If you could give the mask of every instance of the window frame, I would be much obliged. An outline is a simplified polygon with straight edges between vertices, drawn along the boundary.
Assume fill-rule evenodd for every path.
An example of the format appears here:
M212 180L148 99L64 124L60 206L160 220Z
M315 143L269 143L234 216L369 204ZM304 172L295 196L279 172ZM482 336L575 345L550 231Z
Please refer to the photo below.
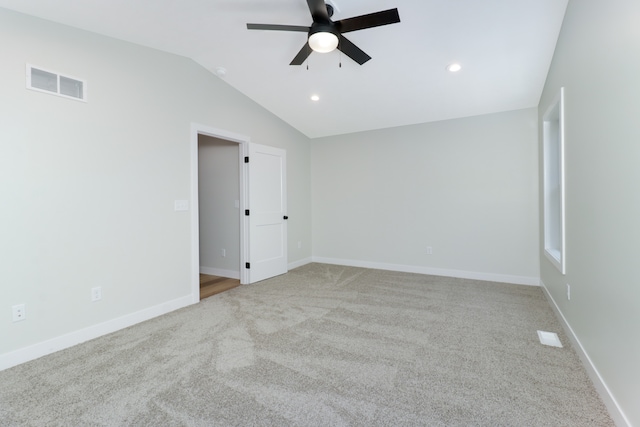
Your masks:
M543 202L544 230L544 254L550 261L562 274L566 274L565 203L565 147L564 86L560 91L548 108L543 116L542 122L543 136L543 180L544 198Z

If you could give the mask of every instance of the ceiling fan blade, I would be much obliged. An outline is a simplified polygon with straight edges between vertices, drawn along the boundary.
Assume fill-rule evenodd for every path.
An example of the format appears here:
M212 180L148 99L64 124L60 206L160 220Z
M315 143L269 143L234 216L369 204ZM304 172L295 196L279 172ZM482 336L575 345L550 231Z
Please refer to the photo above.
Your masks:
M341 51L352 59L359 64L362 65L372 58L371 57L346 38L340 34L338 48Z
M337 21L335 23L340 32L344 33L374 27L396 23L401 22L397 8L387 10L345 19Z
M308 44L309 43L305 43L305 44L302 48L289 65L302 65L307 58L310 54L312 50Z
M298 26L290 25L281 25L263 24L259 24L247 23L247 29L254 30L269 30L286 31L309 32L311 27Z
M307 3L312 16L314 22L326 22L326 23L330 22L330 19L325 2L324 0L307 0Z

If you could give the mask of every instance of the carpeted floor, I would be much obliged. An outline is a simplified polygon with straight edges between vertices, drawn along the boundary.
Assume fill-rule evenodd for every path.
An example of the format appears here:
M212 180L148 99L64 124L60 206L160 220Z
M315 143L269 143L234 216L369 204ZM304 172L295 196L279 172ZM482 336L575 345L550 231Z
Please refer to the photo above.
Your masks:
M540 289L532 287L318 264L309 264L282 276L252 285L241 286L172 313L0 373L0 426L609 426L613 424ZM539 329L558 333L565 348L541 346L535 331Z

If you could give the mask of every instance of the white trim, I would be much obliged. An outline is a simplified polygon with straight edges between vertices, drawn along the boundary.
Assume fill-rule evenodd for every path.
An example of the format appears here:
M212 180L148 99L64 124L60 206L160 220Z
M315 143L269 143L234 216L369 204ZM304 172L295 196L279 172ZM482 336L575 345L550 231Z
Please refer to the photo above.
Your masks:
M240 279L239 271L215 268L200 266L200 273L205 274L228 278L236 279Z
M312 257L313 262L375 269L414 273L450 277L479 280L531 286L539 286L540 281L539 277L517 276L492 273L474 272L469 271L444 269L420 266L416 266L396 264L380 263L357 260L351 260L316 257Z
M547 109L542 119L543 143L543 202L544 254L550 261L562 274L566 274L566 261L565 192L565 127L564 104L564 86ZM558 172L559 212L560 217L558 226L559 241L560 248L550 246L553 233L551 225L551 210L549 201L552 193L550 187L550 176L554 172ZM558 148L557 152L558 158L558 171L552 170L549 164L549 158L552 152L551 147L549 124L557 116L558 121Z
M241 216L240 227L240 264L239 279L242 285L249 282L248 270L243 267L247 258L248 242L247 222L243 213L247 205L247 178L243 160L248 152L247 146L250 141L250 137L196 123L191 123L190 151L191 211L191 292L192 303L200 302L199 279L200 268L199 253L199 230L198 155L198 135L205 135L226 140L240 144L239 153L240 175L239 179L240 187L240 207L239 212Z
M105 335L128 327L165 314L192 304L191 296L189 295L170 301L169 301L133 313L82 329L72 332L23 348L1 355L0 356L0 371L47 355Z
M574 349L578 355L587 373L608 410L616 426L624 426L631 427L631 423L626 416L595 366L565 317L549 291L543 281L540 279L540 285L546 297L568 336Z
M291 270L312 263L313 261L311 257L310 257L295 261L288 263L288 270Z

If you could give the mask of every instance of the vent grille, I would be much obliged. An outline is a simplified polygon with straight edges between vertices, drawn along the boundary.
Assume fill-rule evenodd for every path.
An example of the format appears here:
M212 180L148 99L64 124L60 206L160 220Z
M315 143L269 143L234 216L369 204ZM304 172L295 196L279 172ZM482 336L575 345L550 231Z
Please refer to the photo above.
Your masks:
M77 100L86 101L86 81L68 76L61 75L55 72L37 67L27 64L27 88L29 89L56 95Z
M539 337L540 343L544 345L558 347L563 347L559 338L556 333L538 330L537 332Z

